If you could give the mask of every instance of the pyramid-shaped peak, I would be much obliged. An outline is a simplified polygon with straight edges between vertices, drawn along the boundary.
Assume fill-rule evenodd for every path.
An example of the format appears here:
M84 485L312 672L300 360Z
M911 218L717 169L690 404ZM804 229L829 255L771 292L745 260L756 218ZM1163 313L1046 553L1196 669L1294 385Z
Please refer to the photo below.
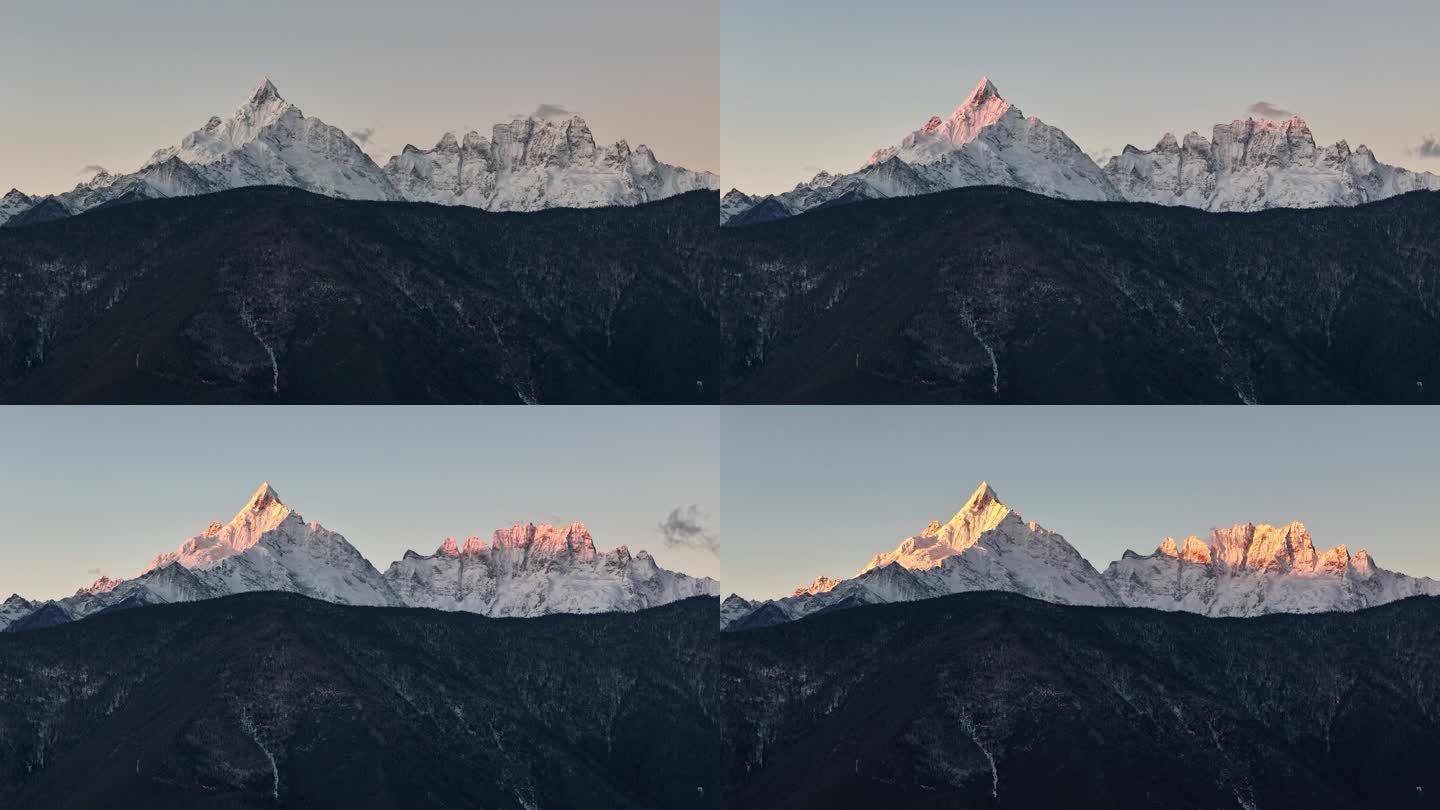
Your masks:
M270 79L266 77L257 85L250 99L252 105L259 105L274 100L284 101L280 95L278 90Z
M982 510L992 504L999 504L1003 506L998 496L988 483L982 481L978 488L970 495L961 511L977 511Z
M993 99L1004 101L997 88L988 78L982 76L970 93L965 102L969 106L976 106L981 105Z
M153 571L173 562L177 562L186 568L207 568L231 556L241 553L258 543L265 533L278 528L288 521L299 521L299 516L282 501L277 493L266 480L256 489L244 507L225 525L213 521L202 534L189 538L177 550L157 555L142 573Z
M267 481L261 484L253 494L242 511L253 512L263 511L273 505L285 506L278 493Z

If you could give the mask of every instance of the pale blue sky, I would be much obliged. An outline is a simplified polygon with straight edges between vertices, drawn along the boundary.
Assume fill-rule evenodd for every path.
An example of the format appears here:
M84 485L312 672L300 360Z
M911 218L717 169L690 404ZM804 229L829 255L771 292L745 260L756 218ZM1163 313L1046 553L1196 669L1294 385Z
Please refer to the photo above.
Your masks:
M1305 116L1320 143L1369 144L1383 162L1440 172L1440 159L1412 154L1428 134L1440 132L1440 50L1440 4L1402 0L1283 2L1216 0L1205 3L1156 2L1152 0L969 2L918 0L889 5L847 0L721 0L721 166L723 187L768 193L785 190L821 169L854 171L874 149L894 143L934 115L949 115L982 75L988 75L1012 105L1064 130L1087 152L1118 151L1129 142L1148 149L1167 131L1210 133L1214 124L1246 117L1250 105L1262 100Z
M598 141L650 145L660 160L699 170L718 169L718 6L715 0L611 0L601 3L566 0L407 0L250 0L240 3L212 0L0 0L0 163L0 195L13 186L30 193L63 192L88 177L82 168L94 164L119 172L136 170L156 149L174 144L214 115L229 116L267 74L285 97L306 113L349 131L375 130L366 150L383 161L410 143L430 148L446 130L490 132L491 126L550 103L584 115Z
M983 479L1019 514L1063 535L1100 570L1128 548L1149 554L1164 536L1209 535L1211 528L1245 522L1305 522L1317 547L1367 547L1380 566L1440 578L1440 516L1435 507L1440 471L1440 424L1434 408L949 407L929 408L727 408L721 417L724 445L722 460L726 537L722 560L722 590L754 598L780 596L820 575L851 576L875 553L891 549L935 519L948 520Z
M446 535L490 537L492 530L519 522L587 523L599 548L649 549L662 566L698 575L719 576L719 561L711 552L665 546L656 527L677 506L696 504L711 515L710 528L720 532L717 408L535 408L215 407L176 408L0 408L0 600L14 591L31 598L66 596L98 575L135 576L156 555L203 531L212 520L228 521L264 479L302 516L341 533L381 570L409 549L431 554Z

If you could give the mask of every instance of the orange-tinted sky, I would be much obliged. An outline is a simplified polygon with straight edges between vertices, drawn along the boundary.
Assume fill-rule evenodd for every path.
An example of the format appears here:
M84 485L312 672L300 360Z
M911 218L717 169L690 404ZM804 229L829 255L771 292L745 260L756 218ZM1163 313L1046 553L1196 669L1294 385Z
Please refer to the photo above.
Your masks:
M890 550L934 520L948 521L981 481L988 481L1004 502L1025 518L1061 534L1099 570L1129 549L1148 555L1165 536L1210 538L1210 529L1246 522L1281 524L1304 521L1317 548L1366 548L1381 567L1440 579L1440 510L1435 509L1435 483L1440 476L1440 423L1433 407L1027 407L961 406L886 408L732 407L722 409L722 486L726 537L722 560L721 589L751 597L776 597L809 583L818 575L851 577L876 553Z
M669 544L658 528L677 507L713 536L720 536L718 409L701 407L279 407L83 408L11 406L0 420L0 516L0 601L14 592L33 599L66 596L100 576L134 577L160 552L171 550L215 521L228 521L266 479L301 516L342 534L381 571L409 549L432 554L446 536L489 538L493 530L520 522L587 523L598 549L649 549L661 566L697 575L719 576L719 557L700 543Z
M54 0L26 3L6 1L0 29L0 174L0 194L12 187L34 194L66 191L101 167L117 172L136 170L156 149L173 144L215 115L228 116L266 75L303 112L351 132L373 131L364 148L382 161L411 143L428 149L447 130L489 132L491 126L547 103L584 115L599 142L647 143L661 160L699 170L718 170L718 7L715 0L612 0L601 4L568 0L411 0L400 4L373 0L252 0L242 3L207 0Z

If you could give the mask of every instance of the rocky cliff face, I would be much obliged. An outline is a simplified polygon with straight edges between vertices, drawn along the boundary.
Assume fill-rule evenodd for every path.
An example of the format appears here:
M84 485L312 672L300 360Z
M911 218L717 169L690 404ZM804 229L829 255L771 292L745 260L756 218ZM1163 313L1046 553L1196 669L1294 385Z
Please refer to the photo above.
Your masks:
M531 616L554 612L585 613L638 610L696 596L718 596L718 583L708 578L697 578L659 568L647 551L632 555L625 545L608 552L597 552L586 525L577 522L566 527L525 524L495 531L491 544L472 536L461 546L451 537L433 555L425 556L409 552L385 571L385 580L404 603L411 606L475 612L491 616Z
M1411 171L1381 163L1366 146L1353 151L1344 140L1324 149L1317 146L1310 128L1301 117L1282 121L1246 119L1215 126L1210 140L1192 131L1181 141L1167 133L1153 149L1144 151L1128 146L1105 165L1105 174L1126 200L1195 207L1213 211L1254 211L1273 208L1307 208L1357 205L1420 190L1440 190L1440 175Z
M1179 544L1167 537L1153 553L1144 557L1131 552L1108 566L1103 577L1125 605L1192 612L1213 616L1252 616L1270 613L1305 613L1356 610L1419 595L1440 595L1440 582L1426 577L1414 577L1378 567L1364 548L1352 554L1344 543L1325 551L1317 551L1304 524L1297 521L1282 527L1259 524L1238 524L1227 529L1216 529L1209 545L1192 535Z
M564 119L523 118L494 126L490 139L472 131L459 140L454 133L446 133L432 149L423 151L411 146L385 164L384 173L407 200L453 205L467 205L494 211L532 211L554 207L577 208L641 204L692 191L718 190L718 179L712 173L692 171L659 162L647 146L632 149L624 140L607 147L598 147L585 120L577 116Z

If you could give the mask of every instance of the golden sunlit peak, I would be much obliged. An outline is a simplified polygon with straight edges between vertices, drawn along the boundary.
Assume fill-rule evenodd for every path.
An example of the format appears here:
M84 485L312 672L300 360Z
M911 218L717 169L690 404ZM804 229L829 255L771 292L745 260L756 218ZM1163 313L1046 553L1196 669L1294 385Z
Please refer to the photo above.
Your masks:
M998 496L987 482L982 481L978 488L970 495L965 505L965 509L978 508L982 508L991 503L1000 503Z

